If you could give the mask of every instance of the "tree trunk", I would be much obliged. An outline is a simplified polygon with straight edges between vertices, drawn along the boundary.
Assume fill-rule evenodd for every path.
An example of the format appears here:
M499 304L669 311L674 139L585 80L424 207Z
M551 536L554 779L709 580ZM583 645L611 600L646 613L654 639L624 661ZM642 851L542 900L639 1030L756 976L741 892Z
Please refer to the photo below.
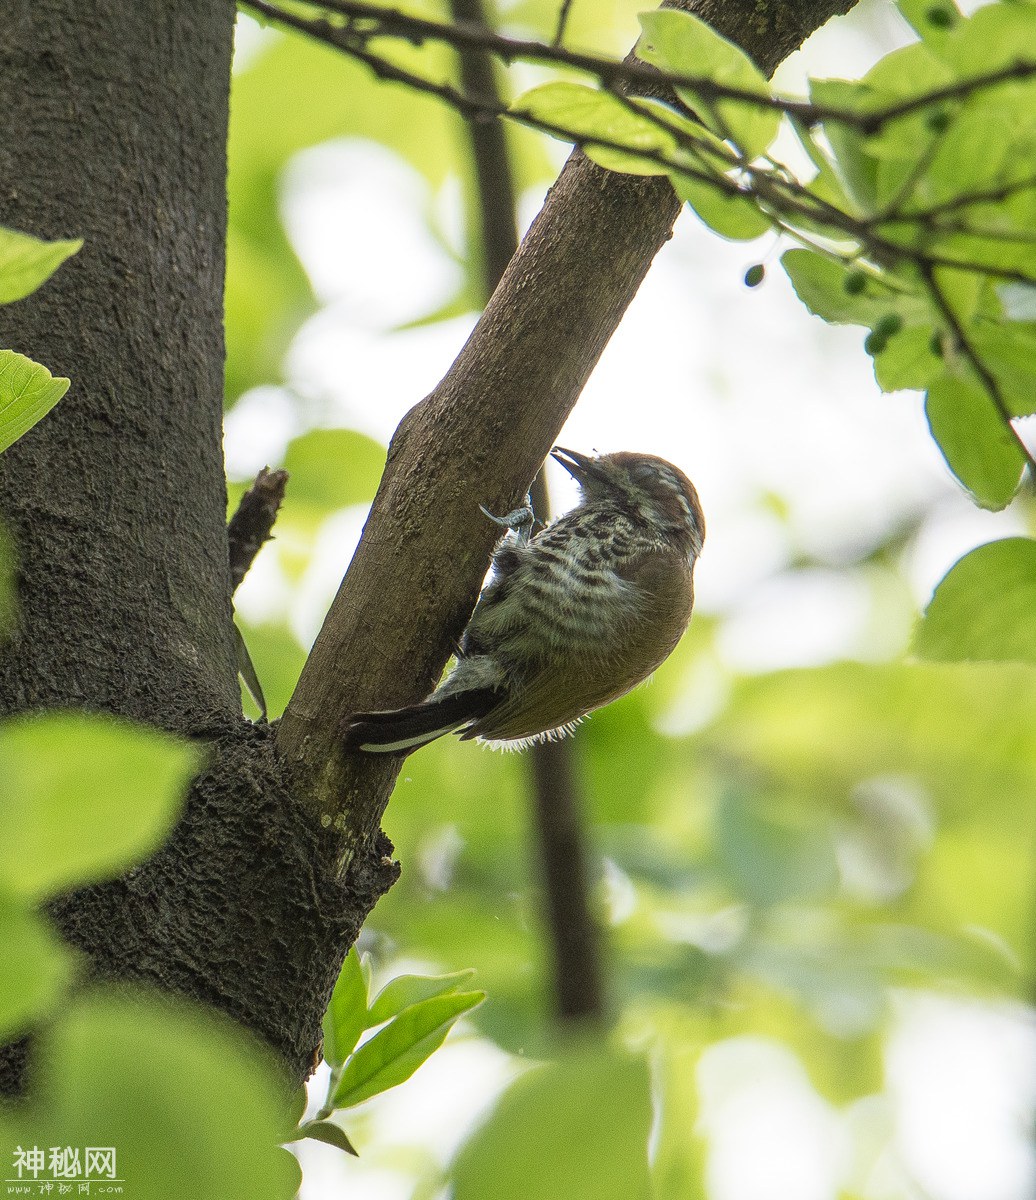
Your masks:
M65 705L120 714L209 743L210 761L169 844L124 879L66 896L51 909L66 936L85 952L99 978L146 980L222 1009L264 1038L280 1055L290 1080L305 1078L319 1045L320 1019L343 956L373 904L397 874L379 824L399 763L339 753L337 723L348 708L399 703L427 691L473 603L494 533L478 516L478 501L506 510L523 494L678 213L668 183L609 174L575 154L450 374L398 432L366 536L276 738L241 719L232 632L221 447L225 138L234 10L231 0L16 0L0 46L0 222L45 237L84 236L87 245L37 294L0 312L0 343L29 354L74 382L57 409L0 460L0 512L17 545L21 615L16 638L0 662L0 713ZM698 10L770 69L809 33L853 0L760 4L753 0L703 1ZM22 1059L16 1051L0 1063L0 1091L18 1089Z

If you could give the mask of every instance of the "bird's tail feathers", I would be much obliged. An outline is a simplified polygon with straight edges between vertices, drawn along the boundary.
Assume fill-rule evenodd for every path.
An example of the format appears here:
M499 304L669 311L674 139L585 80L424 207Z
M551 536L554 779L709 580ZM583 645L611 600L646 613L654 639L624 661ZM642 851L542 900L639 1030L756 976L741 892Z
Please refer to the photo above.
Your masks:
M359 750L371 753L406 753L459 728L484 715L500 698L500 693L491 686L434 696L417 704L393 710L357 713L347 719L344 736L345 747L350 750Z

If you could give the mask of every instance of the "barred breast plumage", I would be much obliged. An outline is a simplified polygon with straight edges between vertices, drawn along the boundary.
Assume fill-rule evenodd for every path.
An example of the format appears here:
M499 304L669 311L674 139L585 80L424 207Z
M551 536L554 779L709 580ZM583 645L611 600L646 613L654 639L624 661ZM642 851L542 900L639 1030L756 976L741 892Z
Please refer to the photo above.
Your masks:
M579 481L583 502L533 538L508 536L493 555L494 576L483 592L463 636L455 669L426 701L408 708L353 716L346 732L346 746L373 752L407 752L449 731L519 748L531 742L562 735L588 713L622 695L651 674L673 649L689 621L693 600L692 571L704 537L704 521L695 488L677 468L657 457L624 453L593 458L558 448L552 453Z

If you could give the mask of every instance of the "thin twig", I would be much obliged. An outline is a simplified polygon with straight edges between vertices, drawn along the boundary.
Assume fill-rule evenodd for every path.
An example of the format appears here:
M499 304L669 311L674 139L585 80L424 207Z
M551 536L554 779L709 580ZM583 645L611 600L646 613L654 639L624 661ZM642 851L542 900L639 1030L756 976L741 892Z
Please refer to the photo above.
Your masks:
M385 7L348 0L303 0L316 8L348 18L347 26L334 26L317 18L301 18L264 0L241 0L242 5L270 18L311 32L322 40L329 40L315 29L324 24L331 32L365 40L375 37L395 36L410 42L439 41L455 47L485 50L507 63L521 61L550 63L589 72L607 87L621 83L682 88L710 101L735 100L743 104L787 113L811 126L829 120L854 127L870 137L889 123L933 104L968 98L978 92L1036 76L1036 61L1022 60L907 100L862 113L834 106L787 99L726 85L704 76L663 72L635 59L617 60L535 40L510 38L474 24L440 22Z
M570 130L517 109L507 109L496 97L463 93L450 84L433 81L398 66L352 41L348 32L323 22L309 21L282 13L264 0L241 0L245 4L264 12L359 59L381 78L396 82L444 101L469 120L505 117L544 133L586 146L620 151L707 184L726 195L760 199L780 212L824 224L861 243L874 258L962 270L975 270L996 279L1036 286L1036 277L1015 269L975 263L904 246L875 234L872 225L841 210L786 179L776 180L770 171L741 162L743 171L753 180L750 188L743 188L727 177L698 170L685 161L676 161L659 149L643 149L598 135L579 138ZM713 152L714 148L664 119L653 105L640 105L619 93L611 93L632 107L643 118L665 129L700 161L703 151ZM654 71L651 76L654 83L668 79ZM472 37L467 44L484 44ZM890 214L885 214L883 223L891 223ZM800 113L811 106L797 106ZM780 226L779 217L770 217ZM733 89L720 89L725 95Z
M561 47L564 37L572 6L574 0L561 0L555 32L552 44L555 47Z

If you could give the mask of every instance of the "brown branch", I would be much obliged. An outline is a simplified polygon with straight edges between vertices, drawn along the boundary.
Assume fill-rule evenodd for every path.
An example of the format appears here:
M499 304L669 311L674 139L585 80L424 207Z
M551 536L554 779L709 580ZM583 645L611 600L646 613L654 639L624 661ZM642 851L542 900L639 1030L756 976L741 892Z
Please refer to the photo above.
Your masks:
M669 237L680 206L667 180L611 174L574 152L466 344L440 385L403 420L390 446L387 464L363 537L278 729L277 744L325 827L338 830L339 862L347 866L359 849L372 845L399 766L397 758L343 753L339 729L348 712L407 703L428 694L473 606L497 530L479 513L479 502L503 512L522 498L658 250ZM826 19L851 7L851 0L799 0L760 7L752 0L683 0L728 38L741 44L768 73Z
M232 591L236 591L246 575L263 544L272 537L272 529L282 502L288 478L287 471L262 468L253 484L242 496L237 509L227 525L228 546Z

